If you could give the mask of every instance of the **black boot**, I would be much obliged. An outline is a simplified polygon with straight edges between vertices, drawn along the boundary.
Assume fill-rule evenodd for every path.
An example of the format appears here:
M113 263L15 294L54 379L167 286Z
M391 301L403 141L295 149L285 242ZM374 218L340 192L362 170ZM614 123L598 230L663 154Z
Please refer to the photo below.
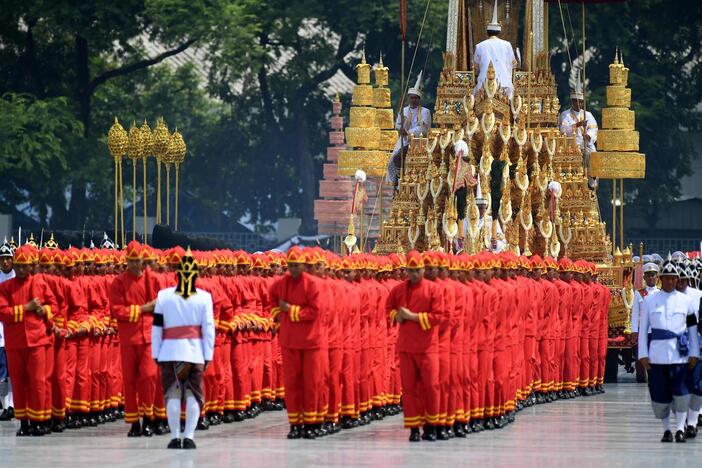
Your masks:
M198 421L198 423L196 427L198 430L208 430L210 426L208 419L209 418L204 417L200 417Z
M290 439L300 439L302 436L301 426L297 425L291 425L289 433L287 434L287 438Z
M412 442L419 442L420 440L420 432L418 428L412 428L410 434L409 441Z
M463 426L461 423L457 422L454 425L453 430L455 437L460 438L465 438L466 436L466 432L465 434Z
M142 428L141 435L145 437L149 437L153 436L154 433L153 428L153 421L149 419L145 418L144 417L142 424Z
M17 437L21 437L32 436L29 421L25 420L21 420L20 423L20 427L16 434Z
M430 425L425 425L423 434L422 434L421 438L424 440L432 442L437 440L437 436L436 431L434 426Z
M310 440L318 438L317 437L317 435L313 426L313 425L306 424L303 428L302 433L302 438Z
M68 417L67 429L80 429L82 426L80 418L76 415L72 414Z
M155 423L153 430L155 435L162 435L166 433L163 420L158 419Z
M141 435L141 427L139 422L135 422L133 423L132 423L131 427L128 433L128 437L140 437Z

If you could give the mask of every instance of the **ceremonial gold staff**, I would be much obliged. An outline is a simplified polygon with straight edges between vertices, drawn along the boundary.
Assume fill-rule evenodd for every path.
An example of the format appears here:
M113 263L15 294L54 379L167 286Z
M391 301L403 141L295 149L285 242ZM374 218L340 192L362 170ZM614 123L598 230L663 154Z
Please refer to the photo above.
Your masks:
M122 234L124 230L121 175L121 165L122 159L126 151L128 143L128 138L127 133L118 121L116 116L114 122L108 133L107 139L109 151L113 158L115 170L114 173L114 241L119 243L118 234L119 219L118 214L118 206L121 207ZM124 244L124 238L120 243Z
M127 150L127 156L132 160L133 172L133 219L132 240L136 240L136 197L137 175L136 164L137 166L137 160L141 158L144 151L143 139L141 132L134 122L133 122L129 132Z
M143 226L144 230L143 237L143 243L146 244L148 240L147 207L147 160L149 156L153 155L154 147L154 136L146 120L144 122L140 129L144 147L143 155L142 159L143 163Z
M168 157L169 146L170 142L170 134L166 125L162 118L158 120L153 133L154 144L153 151L157 161L157 209L156 222L161 225L162 221L162 211L161 188L161 163L166 161Z
M172 143L171 148L172 152L170 152L169 159L175 166L175 207L174 230L178 231L178 219L179 197L179 166L184 162L186 151L186 145L182 136L176 128L171 138Z

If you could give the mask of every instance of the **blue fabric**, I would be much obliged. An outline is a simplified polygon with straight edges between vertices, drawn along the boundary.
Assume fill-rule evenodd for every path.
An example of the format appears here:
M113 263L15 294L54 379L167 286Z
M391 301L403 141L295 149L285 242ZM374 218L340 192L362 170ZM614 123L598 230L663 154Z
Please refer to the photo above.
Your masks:
M694 394L698 396L702 396L702 361L699 361L690 373L689 391Z
M664 404L668 404L672 402L674 396L684 396L689 394L692 381L692 376L686 364L652 364L648 372L648 383L650 395L653 402Z
M5 381L9 378L9 372L8 368L6 352L4 347L0 347L0 382Z
M650 341L663 340L673 339L677 339L677 343L678 351L681 357L686 357L689 353L689 339L687 333L677 334L669 330L663 329L659 329L651 328L651 334L649 335Z

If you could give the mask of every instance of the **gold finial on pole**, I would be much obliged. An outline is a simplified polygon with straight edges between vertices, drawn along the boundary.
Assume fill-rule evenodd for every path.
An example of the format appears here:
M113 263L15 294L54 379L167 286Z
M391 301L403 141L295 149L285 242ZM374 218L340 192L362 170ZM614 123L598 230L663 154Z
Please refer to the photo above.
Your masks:
M159 225L163 222L162 217L162 200L161 165L168 157L168 153L170 138L170 133L166 124L160 117L153 132L154 142L154 149L153 151L157 161L157 210L156 221Z
M119 243L118 236L119 216L118 207L122 207L122 231L124 230L122 196L121 173L121 162L123 157L126 152L128 143L128 137L127 133L119 122L116 116L114 122L108 132L107 139L108 147L114 162L114 241Z
M176 128L172 136L172 152L169 159L174 163L175 169L175 208L174 229L178 231L178 218L179 196L179 169L185 158L187 148L181 133Z
M144 151L144 147L142 135L140 130L133 121L132 125L129 131L127 151L127 156L132 160L133 170L133 201L132 207L133 215L132 240L136 240L136 200L137 170L136 168L137 160L141 158Z
M143 230L144 228L143 237L143 243L147 245L148 237L148 227L147 220L148 216L147 193L148 190L147 185L147 161L149 156L153 155L154 147L154 140L153 133L145 119L144 122L140 129L143 141L144 147L142 160L143 164Z

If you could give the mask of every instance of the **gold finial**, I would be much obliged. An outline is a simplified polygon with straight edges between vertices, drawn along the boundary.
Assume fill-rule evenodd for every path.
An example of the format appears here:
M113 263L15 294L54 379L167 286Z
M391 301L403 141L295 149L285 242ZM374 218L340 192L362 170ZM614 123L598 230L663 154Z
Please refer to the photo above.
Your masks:
M336 92L335 101L336 102L340 102L340 96L339 92Z
M364 64L366 64L366 59L365 48L363 48L362 51L362 59L361 63Z
M384 66L383 61L383 53L381 49L380 54L379 61L380 67L383 67Z
M619 62L623 68L625 66L624 64L623 57L623 53L621 49L620 47L619 52Z
M616 65L619 64L619 60L618 57L619 53L619 49L617 45L615 48L615 55L613 63Z

